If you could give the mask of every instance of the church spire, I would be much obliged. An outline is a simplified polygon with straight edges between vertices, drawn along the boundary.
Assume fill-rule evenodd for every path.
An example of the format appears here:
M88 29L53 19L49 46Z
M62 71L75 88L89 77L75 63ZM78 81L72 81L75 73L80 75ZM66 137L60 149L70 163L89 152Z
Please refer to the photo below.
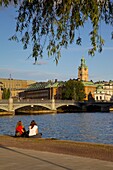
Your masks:
M81 64L78 69L78 79L82 80L83 81L88 81L88 67L86 66L85 59L86 58L82 57L81 62Z
M85 67L87 67L85 63L85 59L86 58L82 57L81 62L81 67L87 68Z

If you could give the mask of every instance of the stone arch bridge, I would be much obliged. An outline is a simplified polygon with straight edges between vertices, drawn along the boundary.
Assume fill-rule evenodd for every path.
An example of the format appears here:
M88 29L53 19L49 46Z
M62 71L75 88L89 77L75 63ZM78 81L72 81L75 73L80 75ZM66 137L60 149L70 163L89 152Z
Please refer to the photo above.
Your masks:
M11 97L10 99L6 101L4 100L0 101L0 110L3 110L7 112L12 112L10 113L15 114L15 111L18 109L28 106L34 107L35 106L41 106L46 108L52 111L57 112L57 110L59 107L68 106L66 107L70 106L74 106L78 108L82 111L87 111L87 108L90 107L100 107L101 112L106 112L104 111L108 112L109 111L112 106L113 108L113 102L87 102L89 101L85 102L77 102L73 100L53 100L55 99L49 100L27 100L17 101L13 101L13 100Z

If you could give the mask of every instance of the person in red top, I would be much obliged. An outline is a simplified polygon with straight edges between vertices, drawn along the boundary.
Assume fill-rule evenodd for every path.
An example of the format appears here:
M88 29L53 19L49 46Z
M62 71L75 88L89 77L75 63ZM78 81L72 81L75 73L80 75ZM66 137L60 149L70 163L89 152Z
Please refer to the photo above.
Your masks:
M15 136L18 137L25 137L26 133L26 131L21 121L18 121L15 129Z

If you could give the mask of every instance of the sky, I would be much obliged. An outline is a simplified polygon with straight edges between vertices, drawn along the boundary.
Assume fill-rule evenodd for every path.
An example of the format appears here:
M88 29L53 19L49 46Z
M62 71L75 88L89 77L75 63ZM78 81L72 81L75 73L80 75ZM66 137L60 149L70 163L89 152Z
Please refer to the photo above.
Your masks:
M88 66L89 74L89 81L92 80L95 82L97 81L101 81L105 80L106 81L113 80L113 40L111 40L111 33L113 29L110 26L102 24L101 27L101 34L105 41L105 44L101 53L96 52L94 57L88 55L88 49L91 49L89 41L88 36L90 29L91 28L89 23L86 24L85 28L80 30L80 33L82 37L82 45L80 46L76 45L75 43L71 45L66 49L62 49L61 56L61 57L57 66L54 60L54 57L48 58L48 57L45 52L43 59L39 60L40 65L34 65L34 60L32 57L28 58L31 53L31 49L23 50L22 44L12 41L7 40L15 33L16 20L15 22L15 19L16 13L14 8L8 7L10 8L5 8L1 7L0 10L0 78L9 78L11 73L11 78L15 79L24 80L33 80L38 82L43 81L53 80L57 79L59 81L64 80L62 81L66 81L70 79L74 79L78 78L78 67L80 66L81 62L81 58L84 57L86 61L86 65Z

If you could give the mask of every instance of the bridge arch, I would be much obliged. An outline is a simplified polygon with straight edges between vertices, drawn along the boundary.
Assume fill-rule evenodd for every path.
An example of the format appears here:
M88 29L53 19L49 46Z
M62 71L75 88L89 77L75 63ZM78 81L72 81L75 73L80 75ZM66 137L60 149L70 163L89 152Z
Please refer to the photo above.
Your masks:
M67 106L74 106L80 108L80 105L73 103L68 103L70 104L66 103L59 103L61 104L56 104L56 109L60 107Z
M59 106L58 104L56 108L59 113L60 111L63 112L79 112L81 109L81 107L77 105L73 104L60 104Z
M8 111L8 108L3 106L0 106L0 110Z
M37 106L46 108L47 109L51 110L51 107L50 107L45 104L33 104L29 103L31 104L23 104L22 106L22 104L14 107L14 109L15 111L19 109L27 107L27 106L32 108L33 107Z

